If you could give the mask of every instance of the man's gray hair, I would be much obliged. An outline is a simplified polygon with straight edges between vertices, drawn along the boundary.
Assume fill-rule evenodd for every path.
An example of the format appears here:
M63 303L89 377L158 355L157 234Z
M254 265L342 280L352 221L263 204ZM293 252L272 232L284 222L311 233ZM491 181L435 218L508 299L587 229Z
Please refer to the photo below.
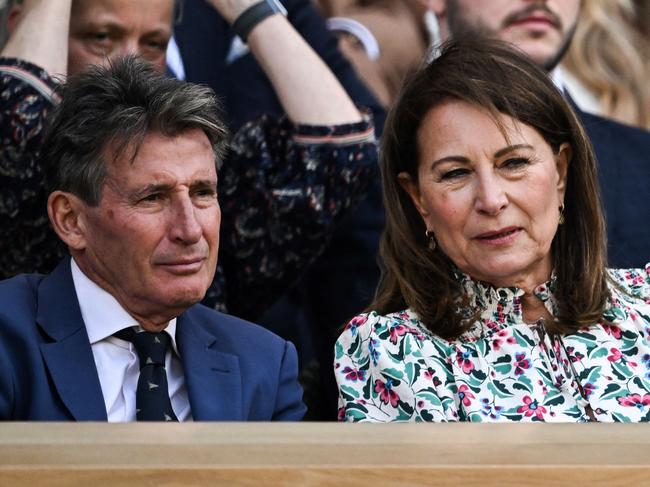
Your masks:
M49 191L61 190L73 193L92 206L98 205L101 199L101 192L107 173L106 158L110 157L114 160L127 154L133 162L145 137L153 131L171 137L190 129L200 129L205 133L213 147L216 164L223 158L228 132L222 120L219 103L210 88L181 81L158 73L143 61L132 55L112 62L106 67L94 66L79 75L70 77L67 83L61 87L62 100L53 113L41 152L41 167L45 167L45 179Z

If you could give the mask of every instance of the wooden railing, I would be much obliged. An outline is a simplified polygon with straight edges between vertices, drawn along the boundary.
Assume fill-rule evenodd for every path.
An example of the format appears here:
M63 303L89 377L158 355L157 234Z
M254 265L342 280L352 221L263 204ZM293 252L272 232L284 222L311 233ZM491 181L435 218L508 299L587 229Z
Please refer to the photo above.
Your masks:
M173 424L136 423L120 424L80 423L2 423L0 427L0 486L177 486L181 485L310 486L401 486L421 485L444 486L542 486L561 485L582 486L650 486L650 427L642 425L570 424L394 424L385 425L318 423L195 423Z

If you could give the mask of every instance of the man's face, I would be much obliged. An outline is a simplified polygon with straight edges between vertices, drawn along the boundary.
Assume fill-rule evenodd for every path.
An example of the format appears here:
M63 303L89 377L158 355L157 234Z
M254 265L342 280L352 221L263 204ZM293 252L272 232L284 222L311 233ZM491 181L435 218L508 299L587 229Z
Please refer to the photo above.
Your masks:
M453 36L468 32L477 32L512 43L524 51L539 65L550 71L559 63L570 43L580 11L580 0L446 0L446 18L448 33Z
M87 65L104 65L108 59L129 54L137 54L149 62L160 72L164 71L166 47L171 35L174 0L74 0L71 13L69 44L68 74L75 74L85 69Z
M125 309L145 326L149 319L168 320L202 299L214 276L219 240L220 212L216 192L217 178L214 153L205 132L193 128L174 137L153 133L147 134L133 162L129 150L113 162L110 153L106 157L108 170L99 205L94 207L83 204L80 219L86 243L72 253L82 270L95 282L115 297Z

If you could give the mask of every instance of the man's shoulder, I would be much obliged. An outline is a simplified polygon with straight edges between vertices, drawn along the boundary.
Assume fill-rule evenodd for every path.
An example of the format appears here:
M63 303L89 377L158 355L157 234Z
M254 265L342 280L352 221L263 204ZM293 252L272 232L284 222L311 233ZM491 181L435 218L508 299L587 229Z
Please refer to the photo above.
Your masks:
M39 274L22 274L11 278L0 281L0 326L6 330L14 329L20 335L32 332L33 327L25 326L29 323L34 323L34 321L38 306L38 288L44 276Z
M45 275L39 274L22 274L0 281L0 302L2 307L13 305L17 305L25 301L30 302L35 302L37 298L37 290Z
M594 136L608 135L607 140L618 147L631 143L635 144L633 147L637 146L646 150L650 141L650 132L644 129L621 123L612 119L604 117L579 110L577 112L594 145L597 145L602 139Z
M205 329L223 340L233 340L250 345L257 343L284 345L285 340L277 335L261 326L243 319L217 311L201 304L196 304L188 309L185 313L195 324L205 327Z
M606 208L611 214L612 208L608 208L612 201L617 201L621 198L631 201L637 201L629 196L643 194L647 187L650 175L648 168L650 161L650 132L640 128L627 125L596 115L577 110L595 152L598 163L600 181ZM636 218L637 223L646 220L642 218ZM648 208L647 205L636 205L640 208ZM645 260L637 264L645 263Z

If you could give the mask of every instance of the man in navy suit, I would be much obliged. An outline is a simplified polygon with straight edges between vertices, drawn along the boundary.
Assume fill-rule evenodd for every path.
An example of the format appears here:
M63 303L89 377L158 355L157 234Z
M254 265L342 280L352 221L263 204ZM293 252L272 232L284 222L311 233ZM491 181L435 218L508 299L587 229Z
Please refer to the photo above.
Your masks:
M0 283L0 420L88 420L129 421L142 418L141 389L166 389L165 398L178 420L300 420L306 411L297 379L297 358L294 346L260 327L198 305L212 281L217 260L220 214L216 191L217 181L216 161L222 154L226 133L210 90L164 77L131 56L106 68L93 68L68 82L63 91L63 100L53 116L42 154L49 189L48 213L52 226L71 253L50 275L22 275ZM153 365L137 346L138 335L151 337L157 343L170 342L163 358ZM140 382L147 366L163 372L162 382Z

